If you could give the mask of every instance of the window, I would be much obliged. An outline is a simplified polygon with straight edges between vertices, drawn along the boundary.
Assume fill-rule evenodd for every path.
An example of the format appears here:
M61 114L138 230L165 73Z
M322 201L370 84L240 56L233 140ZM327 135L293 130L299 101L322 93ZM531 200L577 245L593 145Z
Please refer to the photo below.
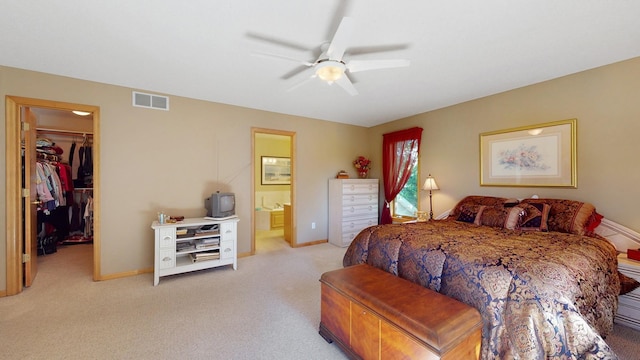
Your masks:
M416 154L411 158L414 160L412 166L411 174L407 182L393 201L393 217L415 217L418 210L418 197L419 191L418 178L418 155Z
M392 207L393 209L393 216L414 216L417 209L418 195L418 171L417 169L422 128L416 127L408 129L385 134L383 136L383 180L385 203L383 207L380 222L382 224L387 224L392 223Z

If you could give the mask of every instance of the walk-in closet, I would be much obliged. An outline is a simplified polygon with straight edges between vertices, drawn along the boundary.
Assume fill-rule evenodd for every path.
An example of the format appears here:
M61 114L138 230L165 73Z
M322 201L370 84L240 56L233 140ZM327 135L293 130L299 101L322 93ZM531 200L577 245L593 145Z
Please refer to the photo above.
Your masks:
M84 116L74 114L68 111L41 109L32 109L37 118L36 139L36 187L38 203L37 210L37 230L38 256L55 255L60 247L93 243L93 144L92 119L90 115Z

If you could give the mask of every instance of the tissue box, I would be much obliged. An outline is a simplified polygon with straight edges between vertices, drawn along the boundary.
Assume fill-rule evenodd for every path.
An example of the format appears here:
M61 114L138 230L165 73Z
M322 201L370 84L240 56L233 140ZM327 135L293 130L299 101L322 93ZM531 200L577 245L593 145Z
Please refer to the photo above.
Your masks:
M627 258L630 259L638 261L640 261L640 249L628 249L627 252Z

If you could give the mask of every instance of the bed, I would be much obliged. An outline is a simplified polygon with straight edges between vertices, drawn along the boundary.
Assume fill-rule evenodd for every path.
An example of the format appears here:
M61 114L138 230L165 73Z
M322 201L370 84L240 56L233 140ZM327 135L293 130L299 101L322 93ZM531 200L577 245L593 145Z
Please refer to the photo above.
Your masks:
M621 275L617 270L617 251L614 245L595 231L602 218L589 203L557 199L527 199L521 200L482 196L469 196L459 202L445 220L372 226L360 232L347 249L343 261L344 266L366 263L461 301L478 309L483 319L481 355L483 359L532 359L557 358L616 359L615 355L603 339L612 331L621 287Z

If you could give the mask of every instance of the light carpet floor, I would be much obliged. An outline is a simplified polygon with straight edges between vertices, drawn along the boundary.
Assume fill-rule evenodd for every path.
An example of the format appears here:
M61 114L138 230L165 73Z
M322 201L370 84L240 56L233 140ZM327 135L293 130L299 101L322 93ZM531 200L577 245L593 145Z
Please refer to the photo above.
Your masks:
M40 270L33 286L17 296L0 298L0 358L19 359L345 359L343 353L333 344L328 344L318 333L320 301L319 278L323 272L340 268L345 249L326 244L292 249L277 235L267 234L257 244L257 255L239 259L238 271L227 267L162 278L158 287L153 286L152 274L148 274L100 282L91 281L91 245L60 246L58 253L39 258ZM616 325L615 333L607 339L623 359L638 359L640 332Z

